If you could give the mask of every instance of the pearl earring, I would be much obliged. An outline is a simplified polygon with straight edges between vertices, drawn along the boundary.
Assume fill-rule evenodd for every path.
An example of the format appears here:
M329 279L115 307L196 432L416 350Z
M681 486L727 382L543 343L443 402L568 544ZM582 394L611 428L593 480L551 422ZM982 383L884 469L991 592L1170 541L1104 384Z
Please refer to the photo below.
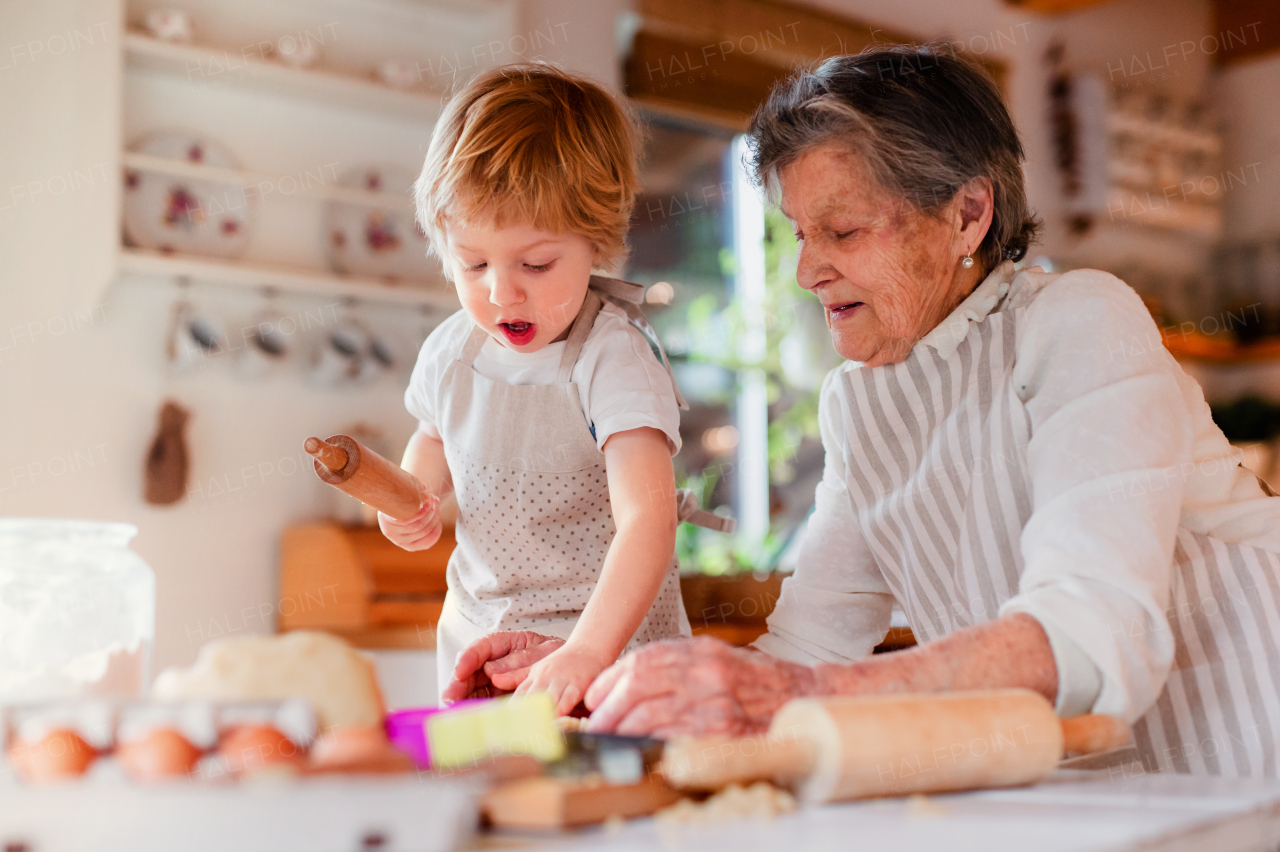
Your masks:
M961 264L964 269L971 269L974 265L974 259L969 255L967 255L962 259Z

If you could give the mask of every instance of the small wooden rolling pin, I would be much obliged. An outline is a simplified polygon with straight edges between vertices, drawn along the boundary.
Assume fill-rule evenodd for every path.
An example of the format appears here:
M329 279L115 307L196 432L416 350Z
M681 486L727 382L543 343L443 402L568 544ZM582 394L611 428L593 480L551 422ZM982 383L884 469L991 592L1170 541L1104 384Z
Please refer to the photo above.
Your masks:
M1035 782L1050 773L1064 755L1089 754L1116 748L1130 741L1129 725L1116 717L1093 715L1059 721L1048 701L1030 690L1013 689L921 695L795 699L775 714L769 733L750 737L720 737L668 742L660 766L670 785L685 790L717 790L730 784L766 780L795 789L802 801L809 803L1023 785Z
M314 457L315 471L322 480L389 516L398 520L407 520L417 514L423 506L421 484L413 475L347 435L334 435L326 441L313 437L307 439L304 445L306 452Z

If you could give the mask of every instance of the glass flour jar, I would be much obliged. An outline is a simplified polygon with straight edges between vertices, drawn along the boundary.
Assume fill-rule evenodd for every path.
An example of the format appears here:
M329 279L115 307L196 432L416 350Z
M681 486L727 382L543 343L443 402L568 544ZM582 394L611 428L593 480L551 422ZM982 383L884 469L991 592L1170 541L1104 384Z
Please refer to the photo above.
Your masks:
M155 619L155 579L151 568L127 546L138 530L130 524L40 519L0 519L0 704L101 696L141 697L148 685Z

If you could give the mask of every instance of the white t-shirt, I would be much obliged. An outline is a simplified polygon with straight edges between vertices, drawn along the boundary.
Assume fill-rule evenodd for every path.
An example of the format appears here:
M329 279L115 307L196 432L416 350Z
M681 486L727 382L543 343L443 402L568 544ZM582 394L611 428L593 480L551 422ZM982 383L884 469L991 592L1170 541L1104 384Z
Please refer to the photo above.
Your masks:
M673 457L680 449L679 412L671 379L644 337L628 320L621 308L606 302L598 315L570 376L577 386L584 415L584 428L593 429L596 445L602 449L611 434L649 426L665 433ZM405 394L406 409L422 423L437 427L436 410L437 389L447 366L458 357L474 325L464 311L459 311L440 324L424 342ZM474 362L474 370L489 379L510 384L538 385L555 383L565 341L553 343L531 354L507 349L490 336Z

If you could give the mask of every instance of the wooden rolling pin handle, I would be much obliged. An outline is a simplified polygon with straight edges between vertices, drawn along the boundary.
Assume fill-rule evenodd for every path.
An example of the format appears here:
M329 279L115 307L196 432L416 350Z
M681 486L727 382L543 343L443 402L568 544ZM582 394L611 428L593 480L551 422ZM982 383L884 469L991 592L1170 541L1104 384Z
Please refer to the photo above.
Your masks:
M387 515L401 521L411 518L423 508L426 490L416 477L348 436L335 435L322 442L319 438L309 438L303 446L314 459L314 469L322 480Z
M309 437L304 445L306 452L314 457L329 470L336 473L341 471L346 467L348 460L348 455L342 448L326 442L316 437Z
M671 741L665 746L660 768L669 785L681 790L717 790L733 783L745 784L766 780L786 785L808 776L813 771L816 761L813 744L809 740L765 734L749 737L712 737Z
M1113 716L1098 714L1089 714L1062 720L1064 752L1067 756L1073 756L1099 753L1122 747L1130 742L1132 734L1130 727L1124 719Z

